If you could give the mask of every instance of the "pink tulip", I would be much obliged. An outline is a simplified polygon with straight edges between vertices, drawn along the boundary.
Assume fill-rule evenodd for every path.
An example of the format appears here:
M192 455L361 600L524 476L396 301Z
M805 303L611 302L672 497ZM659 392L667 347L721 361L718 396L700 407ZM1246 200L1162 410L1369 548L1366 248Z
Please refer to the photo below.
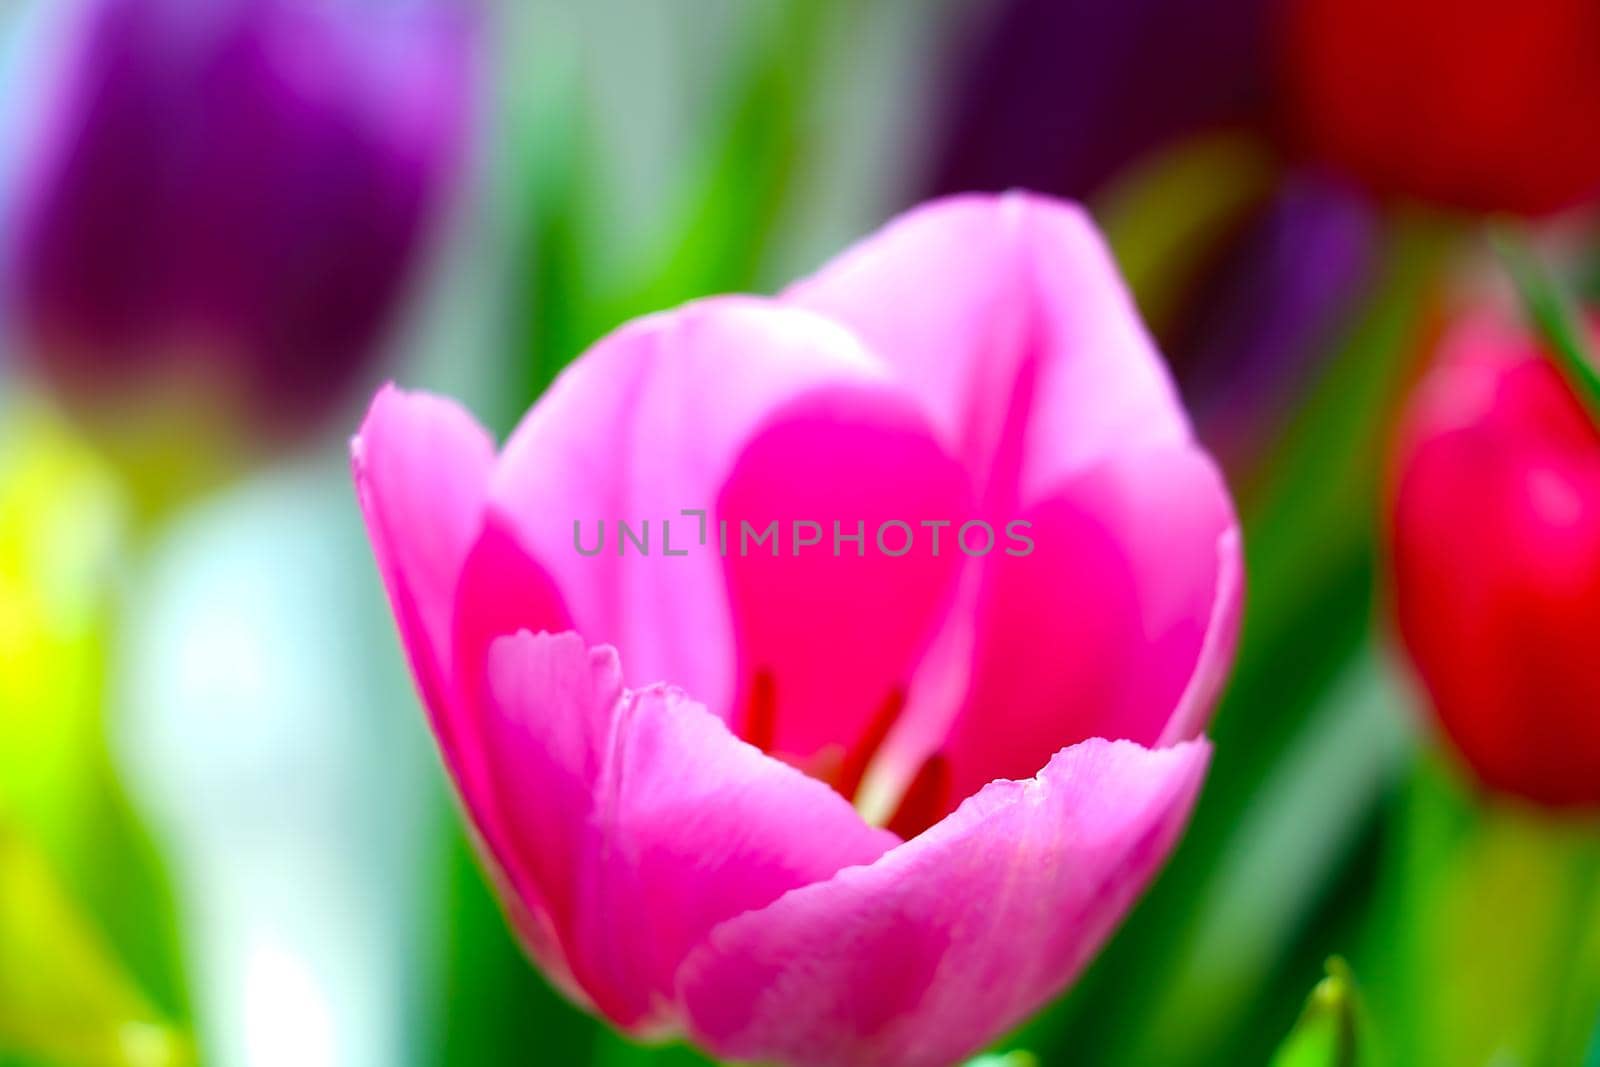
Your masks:
M1218 472L1196 445L1168 378L1090 221L1071 205L1016 194L952 198L916 210L776 299L724 296L642 319L601 340L552 386L501 450L452 402L390 389L379 394L353 446L355 476L378 561L441 748L516 926L535 960L564 991L635 1036L685 1035L719 1056L794 1064L948 1064L968 1055L1057 995L1087 964L1161 864L1183 828L1210 759L1201 731L1233 655L1242 575L1237 524ZM650 523L651 555L615 538L591 556L598 522ZM739 549L740 530L772 521L782 544Z

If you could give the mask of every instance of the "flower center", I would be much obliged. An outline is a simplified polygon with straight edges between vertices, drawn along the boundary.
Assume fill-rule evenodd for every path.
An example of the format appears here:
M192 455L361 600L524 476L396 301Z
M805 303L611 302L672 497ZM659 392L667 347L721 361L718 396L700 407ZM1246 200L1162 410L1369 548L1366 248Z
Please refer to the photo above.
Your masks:
M773 671L763 668L753 674L743 736L747 742L825 783L858 808L860 788L867 771L905 709L906 699L904 687L895 686L886 696L859 736L848 744L832 743L804 758L774 750L778 712L777 689ZM949 760L940 752L928 757L913 777L883 825L905 839L915 836L946 814L951 784Z

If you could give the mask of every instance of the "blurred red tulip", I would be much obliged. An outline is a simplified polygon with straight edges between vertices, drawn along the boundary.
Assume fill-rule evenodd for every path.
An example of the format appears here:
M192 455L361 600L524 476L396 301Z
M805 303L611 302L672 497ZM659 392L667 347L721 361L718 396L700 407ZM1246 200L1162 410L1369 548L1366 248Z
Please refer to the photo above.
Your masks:
M1293 136L1311 156L1352 173L1379 191L1421 198L1475 211L1539 215L1574 206L1600 191L1600 6L1593 0L1289 0L1282 43Z
M1485 785L1553 806L1600 806L1600 432L1553 363L1540 355L1535 340L1486 317L1458 325L1445 342L1440 364L1414 398L1401 444L1393 519L1395 599L1401 636L1431 696L1442 730Z

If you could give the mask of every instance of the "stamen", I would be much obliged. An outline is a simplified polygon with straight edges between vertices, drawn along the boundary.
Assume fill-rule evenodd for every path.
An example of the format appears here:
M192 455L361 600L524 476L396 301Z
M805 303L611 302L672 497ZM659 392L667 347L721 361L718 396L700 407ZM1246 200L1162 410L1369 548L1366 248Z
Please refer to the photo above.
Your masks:
M868 721L853 746L848 751L836 744L827 745L802 761L785 754L775 752L777 707L775 677L770 669L759 669L752 674L742 730L744 740L769 754L790 763L810 776L826 783L847 800L854 803L866 773L905 708L904 688L893 689Z
M842 796L853 802L868 767L905 708L905 691L896 687L888 696L867 724L864 731L846 755L837 778L831 783Z
M948 758L942 753L935 753L925 761L907 788L894 814L887 823L887 828L907 841L929 827L945 815L951 788L951 773Z
M775 683L771 671L763 669L756 672L752 679L750 700L747 708L745 725L743 733L745 741L770 754L775 741L776 715Z

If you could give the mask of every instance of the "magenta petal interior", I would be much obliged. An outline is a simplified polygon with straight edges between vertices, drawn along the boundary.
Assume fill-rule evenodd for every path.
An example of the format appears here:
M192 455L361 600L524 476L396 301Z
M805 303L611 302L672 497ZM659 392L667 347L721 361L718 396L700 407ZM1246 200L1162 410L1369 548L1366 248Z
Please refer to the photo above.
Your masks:
M1036 550L1026 557L996 556L988 565L976 602L977 626L972 684L942 749L952 768L952 794L956 801L993 779L1024 777L1043 765L1059 748L1090 737L1131 740L1149 746L1161 741L1200 664L1212 625L1236 626L1236 614L1217 615L1218 597L1237 597L1219 551L1232 545L1233 514L1221 481L1208 459L1188 448L1164 448L1117 457L1084 473L1026 512Z
M735 725L781 756L803 762L831 755L835 761L868 756L872 733L895 715L922 650L948 601L961 558L948 529L937 553L923 520L961 523L970 513L967 476L939 446L914 411L879 397L847 391L811 394L776 416L741 453L720 493L716 513L730 531L725 567L742 678ZM751 544L746 535L775 523L776 542ZM761 725L751 724L751 705L764 702Z

